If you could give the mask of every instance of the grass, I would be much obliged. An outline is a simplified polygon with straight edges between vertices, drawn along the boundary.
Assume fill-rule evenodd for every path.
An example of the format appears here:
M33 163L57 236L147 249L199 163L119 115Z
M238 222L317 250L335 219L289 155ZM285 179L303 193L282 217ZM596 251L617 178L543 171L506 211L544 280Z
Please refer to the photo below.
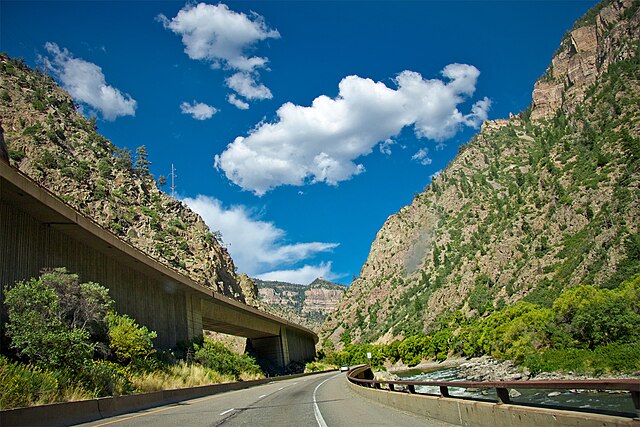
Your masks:
M318 372L335 369L339 368L338 367L337 365L321 361L314 361L306 364L304 373Z
M4 410L14 408L48 404L58 402L74 401L90 399L98 397L95 393L84 388L78 384L59 381L58 376L54 373L28 365L10 361L4 357L0 356L0 409ZM231 382L237 381L234 374L222 374L196 363L188 363L181 361L176 364L160 369L144 373L135 373L127 376L136 393L143 393ZM239 376L239 380L246 381L263 378L264 374L243 372Z
M163 370L159 370L133 376L132 381L136 389L140 392L149 392L172 389L191 387L236 381L233 375L223 375L213 370L198 364L189 364L183 361L177 364L169 367Z

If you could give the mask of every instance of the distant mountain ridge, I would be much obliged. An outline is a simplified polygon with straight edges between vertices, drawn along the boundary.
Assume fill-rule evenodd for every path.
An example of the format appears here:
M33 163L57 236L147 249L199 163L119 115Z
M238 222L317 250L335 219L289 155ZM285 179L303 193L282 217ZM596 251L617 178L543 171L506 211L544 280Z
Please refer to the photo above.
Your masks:
M275 314L306 326L317 332L327 316L342 298L347 287L343 285L318 278L308 285L304 285L273 281L265 281L257 279L253 279L257 287L258 296L263 308Z
M186 275L202 285L244 302L255 302L249 288L246 296L236 276L234 263L227 251L200 217L183 203L160 191L149 171L146 148L141 143L136 152L119 148L97 132L95 119L87 119L77 111L77 103L47 75L31 69L22 62L0 54L0 118L11 166L15 167L103 227L164 264Z
M466 317L480 316L523 299L546 306L564 289L581 283L612 287L640 271L640 14L638 0L604 1L588 12L562 40L545 75L535 84L531 108L509 119L486 121L478 135L460 149L456 157L411 204L388 218L378 233L360 273L321 330L321 342L328 339L339 348L346 342L389 342L395 338L438 329L438 322L458 309Z

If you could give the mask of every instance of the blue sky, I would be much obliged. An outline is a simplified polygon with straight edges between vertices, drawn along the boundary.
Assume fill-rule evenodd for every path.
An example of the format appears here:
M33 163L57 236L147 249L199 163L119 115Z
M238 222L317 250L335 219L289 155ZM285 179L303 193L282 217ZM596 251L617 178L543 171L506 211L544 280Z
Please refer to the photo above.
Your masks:
M240 271L255 277L307 284L320 275L347 285L358 274L376 234L388 216L408 204L455 155L459 146L473 137L483 119L504 118L529 106L534 81L543 74L563 35L595 1L411 1L278 1L210 3L155 1L0 2L0 50L33 66L43 66L77 99L85 115L97 116L99 131L120 147L147 146L153 175L169 175L172 162L177 170L177 196L199 212L213 230L219 230Z

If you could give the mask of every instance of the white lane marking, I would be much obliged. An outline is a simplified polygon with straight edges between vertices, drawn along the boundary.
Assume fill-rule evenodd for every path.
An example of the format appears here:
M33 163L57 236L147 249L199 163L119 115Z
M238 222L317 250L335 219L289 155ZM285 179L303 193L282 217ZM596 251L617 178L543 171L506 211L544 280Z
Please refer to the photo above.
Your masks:
M279 391L284 389L284 387L283 387L282 387L277 390Z
M320 411L318 406L316 397L317 391L319 388L321 386L326 382L342 374L338 374L326 379L316 386L313 393L313 398L314 414L319 427L328 427Z
M267 394L266 394L259 396L258 399L261 399L267 396Z
M223 416L235 410L236 409L232 408L219 414L221 416Z

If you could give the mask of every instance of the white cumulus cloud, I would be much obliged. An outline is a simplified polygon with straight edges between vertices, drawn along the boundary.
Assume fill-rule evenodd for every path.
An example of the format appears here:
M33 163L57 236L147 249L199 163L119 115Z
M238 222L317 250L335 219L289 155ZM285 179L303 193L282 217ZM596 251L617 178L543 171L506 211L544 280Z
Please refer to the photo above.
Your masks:
M380 152L386 155L386 156L390 156L392 153L391 146L395 144L397 142L390 138L388 139L387 139L381 143L380 142L379 148Z
M236 95L234 94L229 94L227 97L227 101L231 104L237 107L238 109L245 110L249 109L249 104L236 97Z
M428 156L429 150L426 148L421 148L412 156L412 160L416 160L417 161L421 164L427 166L425 165L429 165L432 163L432 159Z
M158 20L168 29L180 36L185 47L184 51L191 59L206 61L214 68L221 68L238 71L234 75L228 78L226 82L229 87L248 99L271 99L271 93L268 88L258 82L259 76L257 70L266 68L268 57L252 56L247 53L260 41L280 38L279 32L268 27L262 16L254 13L248 15L230 10L226 4L209 5L203 2L196 5L188 4L178 12L176 16L170 19L163 15L158 15Z
M408 71L401 72L395 79L396 88L391 88L383 83L355 76L345 77L339 84L339 94L334 98L319 95L309 107L285 103L277 111L277 119L273 122L260 123L245 137L238 137L226 147L225 151L215 157L215 164L233 183L260 196L280 185L302 186L308 183L323 182L334 185L364 171L364 166L356 160L370 153L379 142L383 141L382 152L389 152L388 140L398 135L405 126L412 126L417 137L440 141L451 137L464 126L478 127L487 117L491 102L487 97L473 104L469 113L463 114L457 107L473 95L479 72L474 66L463 64L450 64L442 70L443 79L424 79L419 73Z
M60 82L76 101L87 105L93 110L99 113L106 120L112 121L121 116L134 116L137 103L130 95L124 94L114 87L107 84L105 76L98 65L73 56L66 48L60 48L56 43L46 42L45 48L51 57L41 57L45 66Z
M329 252L339 245L335 243L318 242L298 243L287 243L285 231L277 227L272 223L256 219L246 207L241 205L225 208L219 200L203 195L182 199L188 206L200 215L211 229L221 231L224 242L228 245L228 250L239 270L253 276L261 274L306 260L322 252Z
M190 115L197 120L206 120L211 118L218 110L214 107L211 106L204 103L193 101L193 103L183 102L181 103L180 108L182 113Z
M331 261L326 263L321 263L317 266L309 265L305 265L298 269L282 270L278 270L258 275L257 278L269 281L281 281L291 283L295 283L304 285L308 285L316 279L321 277L327 280L332 280L339 277L332 272L332 265Z
M258 99L270 99L273 97L271 91L265 86L257 82L255 77L249 73L245 72L238 72L226 79L227 86L235 91L240 95L249 100Z

